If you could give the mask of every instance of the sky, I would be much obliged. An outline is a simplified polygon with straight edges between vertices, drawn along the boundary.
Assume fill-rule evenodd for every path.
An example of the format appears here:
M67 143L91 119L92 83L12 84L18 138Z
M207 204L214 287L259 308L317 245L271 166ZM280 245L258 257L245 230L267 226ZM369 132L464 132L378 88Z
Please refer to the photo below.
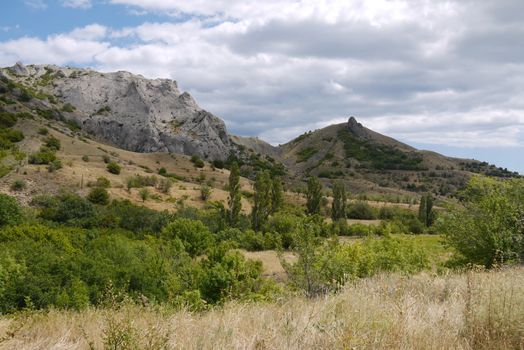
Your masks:
M342 122L353 116L367 127L417 147L453 156L483 160L524 174L524 1L520 0L263 0L12 0L3 2L0 20L0 66L10 66L19 61L25 64L52 64L91 68L105 72L124 70L151 78L170 78L177 81L181 89L193 95L201 107L224 119L230 133L247 136L257 136L273 144L285 143L303 132Z

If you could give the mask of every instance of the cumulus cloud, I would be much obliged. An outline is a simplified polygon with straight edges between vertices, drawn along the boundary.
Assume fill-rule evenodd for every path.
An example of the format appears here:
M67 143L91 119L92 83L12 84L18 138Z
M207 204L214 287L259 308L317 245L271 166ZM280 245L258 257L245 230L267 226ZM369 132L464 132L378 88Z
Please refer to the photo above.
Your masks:
M30 8L36 10L42 10L47 8L47 3L42 0L24 0L24 4Z
M225 119L230 130L242 135L257 135L273 143L283 143L305 131L344 121L351 115L370 127L408 142L473 147L524 147L524 48L520 43L524 30L520 14L524 12L524 4L521 0L401 1L269 0L262 2L251 0L110 0L115 4L126 5L131 13L162 12L176 17L166 22L146 22L135 27L111 28L96 24L42 39L29 37L0 43L0 63L7 65L17 61L88 64L104 71L127 70L150 77L169 77L177 80L180 86L194 95L201 106Z

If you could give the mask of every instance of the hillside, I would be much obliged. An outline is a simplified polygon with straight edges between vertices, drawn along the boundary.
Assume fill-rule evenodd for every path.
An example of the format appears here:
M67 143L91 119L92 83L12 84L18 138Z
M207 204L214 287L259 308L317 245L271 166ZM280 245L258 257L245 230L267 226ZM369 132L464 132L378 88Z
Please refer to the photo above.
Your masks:
M43 172L41 166L28 164L23 159L15 160L6 153L3 157L3 190L7 191L10 183L21 177L27 179L26 194L67 188L86 193L85 185L104 175L111 180L111 194L118 198L126 198L138 201L138 190L126 191L126 181L132 175L149 176L163 168L180 180L175 192L155 195L156 201L147 204L156 209L172 208L172 198L183 198L193 206L203 206L203 201L199 200L200 187L204 182L214 188L211 199L225 202L227 198L224 188L228 174L228 160L235 159L240 162L245 192L252 191L247 178L253 179L257 171L266 170L283 177L290 190L301 191L306 178L311 175L320 177L328 188L336 178L343 180L352 194L392 198L412 198L422 192L431 191L438 195L447 196L455 193L474 172L509 178L515 174L483 162L445 157L433 152L421 151L364 127L352 117L345 123L306 133L279 147L274 147L257 138L236 136L229 134L223 121L200 107L188 93L180 92L175 81L164 79L152 80L126 72L102 73L87 69L65 68L48 65L25 65L18 63L12 67L0 69L0 109L5 113L22 115L15 127L26 137L15 147L27 155L37 152L47 136L38 133L42 127L50 128L50 134L60 140L63 146L57 155L65 165L57 175ZM123 166L122 175L107 174L105 161L108 157ZM209 161L203 168L196 168L187 156L199 156ZM247 200L243 208L250 208ZM29 200L20 194L22 201Z
M455 193L474 172L499 177L511 177L519 175L483 162L447 157L434 152L418 150L410 146L366 128L352 116L348 122L331 126L312 132L308 132L281 146L282 161L298 179L311 175L317 176L328 182L338 179L343 180L354 193L388 193L423 192L430 191L443 196Z

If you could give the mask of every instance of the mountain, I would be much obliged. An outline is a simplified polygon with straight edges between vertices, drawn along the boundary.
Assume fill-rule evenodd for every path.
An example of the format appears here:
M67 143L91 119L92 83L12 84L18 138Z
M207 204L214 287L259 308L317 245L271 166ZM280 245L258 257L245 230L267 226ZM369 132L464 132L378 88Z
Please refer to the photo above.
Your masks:
M175 81L166 79L149 79L126 72L102 73L87 69L67 68L48 65L25 65L18 63L12 67L0 69L0 111L9 114L21 113L31 119L19 124L20 131L31 137L23 142L22 150L29 154L37 150L42 141L36 130L46 124L58 132L57 137L76 145L76 140L83 142L88 138L100 148L108 148L102 144L138 153L118 160L122 163L134 162L135 158L150 162L138 154L169 154L177 161L183 161L174 155L199 156L221 167L222 162L233 156L242 164L241 175L252 179L258 170L271 170L273 174L282 176L291 189L302 189L308 176L319 176L328 188L335 180L344 181L351 193L401 195L411 196L415 192L431 191L444 196L454 194L474 172L501 177L511 177L519 175L480 161L452 158L428 151L422 151L366 128L352 116L348 122L305 133L286 144L275 147L258 138L230 135L222 119L201 108L187 92L181 92ZM74 160L88 154L99 154L85 145L79 149L75 145L63 155ZM160 162L170 158L155 159L158 168L171 166ZM14 166L1 163L0 175ZM191 169L175 175L182 177ZM71 182L79 180L72 176ZM139 170L132 167L131 172Z
M43 107L56 112L57 103L63 104L60 113L64 118L77 124L86 132L102 140L127 150L139 152L169 152L190 155L198 155L207 160L226 159L231 152L238 152L238 147L229 134L223 121L198 105L189 93L180 91L175 81L167 79L149 79L126 72L102 73L87 69L66 68L49 65L32 65L26 66L18 62L15 66L1 70L0 75L34 92L36 96L41 95ZM249 139L235 137L235 141L252 146ZM262 146L271 149L269 144ZM261 142L255 142L253 148Z
M420 192L432 191L437 194L446 195L455 193L458 188L462 187L470 176L474 173L500 177L513 177L517 174L484 162L447 157L434 152L418 150L410 146L366 128L351 116L347 123L332 125L322 129L306 133L279 147L283 162L290 171L296 174L297 179L311 175L318 176L328 182L338 179L343 181L355 192L371 192L394 193L399 191Z

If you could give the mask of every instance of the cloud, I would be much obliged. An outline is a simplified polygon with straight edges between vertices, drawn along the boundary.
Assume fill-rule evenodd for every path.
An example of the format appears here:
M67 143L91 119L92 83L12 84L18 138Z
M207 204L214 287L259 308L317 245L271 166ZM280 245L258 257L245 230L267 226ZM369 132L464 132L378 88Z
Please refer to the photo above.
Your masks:
M43 10L47 8L47 4L43 1L45 0L24 0L24 4L30 8L36 10Z
M192 93L202 107L225 119L230 131L244 135L257 135L275 144L285 142L305 131L344 121L353 114L365 125L407 142L472 147L524 147L524 51L520 42L524 32L524 24L518 15L524 7L521 0L451 1L367 1L303 0L299 1L207 0L110 0L115 4L126 5L128 10L142 14L152 11L178 16L166 22L146 22L134 27L112 28L95 24L41 39L27 37L0 43L0 64L9 65L17 61L61 64L72 63L88 65L104 71L126 70L149 77L169 77L177 80L182 88Z
M64 7L76 8L85 9L91 8L92 6L91 0L62 0L61 2Z

